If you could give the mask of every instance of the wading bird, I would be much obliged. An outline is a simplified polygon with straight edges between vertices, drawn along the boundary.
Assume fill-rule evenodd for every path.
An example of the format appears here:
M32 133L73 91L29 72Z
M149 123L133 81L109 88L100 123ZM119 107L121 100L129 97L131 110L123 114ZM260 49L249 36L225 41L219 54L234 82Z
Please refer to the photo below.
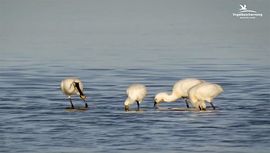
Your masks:
M71 108L74 109L74 106L72 102L71 96L74 95L79 95L82 100L83 100L85 104L85 108L89 107L88 106L87 101L86 103L86 98L88 98L84 95L83 90L83 85L80 79L76 78L68 78L63 80L62 79L61 85L61 89L64 94L67 95L71 105Z
M206 105L205 101L210 103L213 109L215 109L215 107L212 102L214 98L224 91L222 87L220 85L211 83L205 82L191 88L188 93L190 100L191 104L196 108L200 110L206 110Z
M172 92L169 94L165 92L157 93L154 99L154 107L160 103L163 102L174 102L181 98L185 99L186 104L187 108L189 108L188 99L188 90L195 86L204 82L206 82L205 81L193 78L189 78L181 80L180 80L175 83L172 89Z
M147 90L145 86L146 85L140 84L133 84L129 86L126 91L128 97L127 98L124 103L124 105L125 111L129 111L129 105L133 104L135 102L137 103L138 111L140 108L140 104L143 100L147 94Z

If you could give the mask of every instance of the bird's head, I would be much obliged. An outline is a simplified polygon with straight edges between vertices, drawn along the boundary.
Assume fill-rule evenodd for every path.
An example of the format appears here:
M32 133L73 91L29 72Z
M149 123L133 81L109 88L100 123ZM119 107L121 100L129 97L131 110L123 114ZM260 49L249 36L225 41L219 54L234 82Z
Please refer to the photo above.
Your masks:
M164 102L165 101L165 97L169 95L167 93L161 92L163 93L159 93L155 95L154 100L154 107L157 107L159 103Z
M129 105L133 103L133 100L131 99L127 96L127 97L124 103L124 107L125 111L129 111Z
M129 111L129 105L124 105L124 107L125 111Z

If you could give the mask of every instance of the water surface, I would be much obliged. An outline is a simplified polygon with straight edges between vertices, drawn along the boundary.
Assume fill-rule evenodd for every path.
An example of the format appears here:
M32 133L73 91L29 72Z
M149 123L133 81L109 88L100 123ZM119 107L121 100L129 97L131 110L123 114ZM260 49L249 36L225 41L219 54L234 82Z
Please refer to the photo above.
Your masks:
M1 151L6 152L135 152L200 152L256 152L269 152L269 130L270 124L269 117L270 113L269 106L269 88L270 84L269 77L269 67L260 64L252 65L239 60L232 60L228 62L216 60L216 64L211 64L208 59L186 59L181 66L168 69L90 69L75 67L71 69L66 66L50 63L41 63L37 61L17 60L14 65L14 61L3 60L0 73L1 91L0 95L1 103L0 112L1 120L0 124L1 136ZM152 109L154 94L161 91L170 91L171 87L176 80L187 77L195 77L219 84L224 87L224 92L215 101L218 110L205 112L183 111L160 111ZM90 108L85 111L69 111L64 108L69 107L69 103L59 89L60 80L69 76L80 76L85 85L85 94L89 97L88 101ZM124 113L123 103L125 98L125 89L131 83L144 83L148 88L149 94L142 105L142 112L133 111ZM184 108L186 104L182 101L161 105L162 108ZM83 107L83 103L76 97L74 103L76 107ZM131 109L136 110L136 104ZM197 64L192 64L195 60Z

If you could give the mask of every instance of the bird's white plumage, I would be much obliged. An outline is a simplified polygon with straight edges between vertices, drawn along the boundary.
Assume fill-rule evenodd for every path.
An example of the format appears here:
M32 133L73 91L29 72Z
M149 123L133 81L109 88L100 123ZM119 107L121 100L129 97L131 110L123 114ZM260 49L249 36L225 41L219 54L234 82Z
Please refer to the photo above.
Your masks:
M194 107L199 108L199 107L205 109L206 107L205 101L209 102L209 103L213 101L213 99L221 93L223 92L223 88L220 85L207 82L205 82L195 86L188 91L188 94L190 101Z
M75 82L79 83L79 86L82 92L83 92L83 85L80 79L76 78L68 78L63 80L62 79L61 86L61 91L70 98L70 96L75 95L80 95L79 91L75 88L74 84Z
M135 101L139 101L137 102L141 103L147 94L147 90L145 85L141 84L133 84L129 86L126 91L128 97L127 98L124 103L125 107L126 106L133 104Z
M172 89L172 93L170 94L163 92L156 94L155 99L155 100L157 103L164 102L173 102L180 98L187 98L188 96L188 90L193 87L199 84L204 82L205 81L193 78L188 78L186 79L180 80L175 83Z

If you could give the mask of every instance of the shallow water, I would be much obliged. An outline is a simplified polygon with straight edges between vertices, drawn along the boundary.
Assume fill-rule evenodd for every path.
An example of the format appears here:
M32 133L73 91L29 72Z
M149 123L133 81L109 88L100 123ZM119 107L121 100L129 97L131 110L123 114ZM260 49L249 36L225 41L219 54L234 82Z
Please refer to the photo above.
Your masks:
M180 65L169 68L135 69L119 68L111 69L85 68L78 64L71 67L60 63L39 61L16 58L1 60L0 77L1 90L0 95L0 152L38 152L42 153L69 152L201 152L269 152L270 132L270 123L269 118L270 114L269 93L270 85L268 65L258 62L254 58L253 63L246 60L236 59L189 59L181 60ZM159 111L153 109L153 95L160 91L169 91L175 81L187 77L196 77L220 84L224 88L224 92L213 102L218 110L205 112L189 111ZM62 94L59 88L60 81L67 76L79 76L83 81L85 88L85 93L88 97L89 110L84 111L70 111L66 109L70 104ZM124 112L123 103L125 96L125 90L128 84L135 83L145 83L150 93L142 104L142 111ZM182 100L176 103L161 104L161 108L184 108L185 104ZM83 104L77 96L74 100L75 107L83 107ZM136 104L131 109L136 110Z

